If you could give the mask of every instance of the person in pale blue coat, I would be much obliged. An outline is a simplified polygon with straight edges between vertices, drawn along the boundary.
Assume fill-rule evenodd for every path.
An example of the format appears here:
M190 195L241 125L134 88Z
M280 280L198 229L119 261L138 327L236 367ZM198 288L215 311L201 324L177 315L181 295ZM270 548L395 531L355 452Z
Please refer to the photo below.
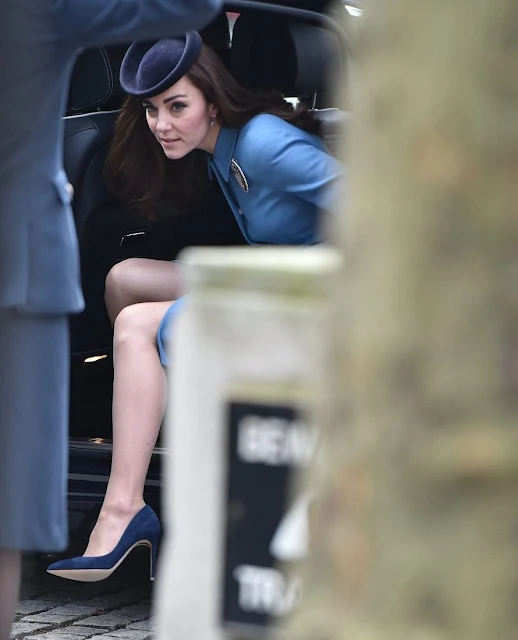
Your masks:
M62 156L63 134L62 116L65 112L70 74L79 49L94 45L181 34L208 23L221 8L221 0L0 0L0 85L2 96L0 111L0 540L0 640L8 637L19 579L21 550L56 551L67 547L66 485L68 426L68 314L83 310L76 232L71 209L72 189L63 170Z
M320 138L321 124L305 108L293 109L280 95L251 92L238 85L214 52L203 44L198 33L192 32L181 38L164 39L157 42L134 43L127 52L121 67L121 84L129 96L121 112L106 169L110 185L118 197L149 215L155 215L165 198L177 215L188 215L190 206L201 196L211 179L218 181L246 241L251 245L278 244L307 246L321 242L320 210L332 208L345 167L331 156ZM152 577L155 565L157 532L144 503L143 490L152 451L157 439L166 404L166 341L184 297L180 265L172 262L132 258L113 267L106 281L106 305L114 327L113 456L111 474L103 506L84 555L52 564L47 571L63 578L88 581L108 578L137 542L146 544L152 548Z

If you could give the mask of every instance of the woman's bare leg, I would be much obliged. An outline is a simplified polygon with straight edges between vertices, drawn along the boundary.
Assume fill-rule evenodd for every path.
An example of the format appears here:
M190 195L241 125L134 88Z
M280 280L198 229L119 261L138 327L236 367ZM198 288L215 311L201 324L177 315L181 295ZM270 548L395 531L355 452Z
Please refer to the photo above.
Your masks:
M141 258L130 258L115 265L108 274L105 285L105 300L108 313L113 325L121 310L128 306L144 302L158 302L174 300L183 295L183 291L180 265L173 262Z
M22 567L21 552L17 550L0 549L0 640L9 640L13 620L16 607L18 601Z
M111 472L106 494L99 518L91 534L89 543L84 555L89 556L103 555L112 551L132 518L144 505L143 493L146 476L165 410L167 394L166 376L160 361L156 343L156 336L159 325L165 313L173 302L165 302L137 304L124 308L117 316L114 332L113 448Z

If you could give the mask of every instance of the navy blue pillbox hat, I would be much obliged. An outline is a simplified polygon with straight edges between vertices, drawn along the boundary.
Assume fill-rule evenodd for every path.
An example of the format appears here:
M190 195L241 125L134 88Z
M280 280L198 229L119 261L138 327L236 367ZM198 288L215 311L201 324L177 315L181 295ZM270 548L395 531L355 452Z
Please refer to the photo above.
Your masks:
M202 47L202 37L195 31L190 31L184 37L162 39L157 42L135 42L130 46L123 59L120 71L120 83L125 92L136 97L147 98L155 96L165 91L172 86L186 74L199 57Z

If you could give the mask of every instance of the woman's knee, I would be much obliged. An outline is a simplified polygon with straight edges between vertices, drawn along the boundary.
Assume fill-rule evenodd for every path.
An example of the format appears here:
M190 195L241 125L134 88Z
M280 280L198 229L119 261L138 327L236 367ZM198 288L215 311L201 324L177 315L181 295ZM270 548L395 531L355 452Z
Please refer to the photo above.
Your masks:
M138 343L140 346L145 342L151 344L156 345L156 339L157 331L168 304L160 303L140 303L127 306L121 310L116 319L114 326L114 346L123 344L130 341L134 344Z
M107 275L105 286L105 299L108 312L113 323L122 309L133 304L156 301L167 301L176 299L181 295L182 285L181 270L178 264L167 261L142 258L130 258L114 266Z
M128 341L128 340L140 342L144 340L148 341L156 338L156 327L153 321L153 314L149 308L149 304L141 303L143 304L135 304L124 307L117 316L114 326L114 342L119 345Z
M138 289L139 273L142 268L141 260L138 258L129 258L113 266L106 277L105 284L105 301L108 312L113 323L121 310L128 306L139 302L139 293Z
M114 265L110 270L105 279L105 297L110 297L119 296L125 293L131 293L136 276L141 267L139 258L129 258Z

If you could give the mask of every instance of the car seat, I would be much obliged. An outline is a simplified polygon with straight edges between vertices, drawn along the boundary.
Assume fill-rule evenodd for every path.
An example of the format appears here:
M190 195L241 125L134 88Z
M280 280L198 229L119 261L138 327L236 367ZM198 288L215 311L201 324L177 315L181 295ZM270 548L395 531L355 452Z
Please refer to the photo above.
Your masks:
M321 25L284 16L257 12L239 16L234 26L231 51L230 69L237 81L245 87L263 90L278 90L287 98L297 98L312 108L318 96L329 95L332 79L342 77L347 58L345 46L336 33ZM315 115L322 121L324 128L324 140L333 154L338 151L337 143L345 133L349 115L337 108L315 108Z

